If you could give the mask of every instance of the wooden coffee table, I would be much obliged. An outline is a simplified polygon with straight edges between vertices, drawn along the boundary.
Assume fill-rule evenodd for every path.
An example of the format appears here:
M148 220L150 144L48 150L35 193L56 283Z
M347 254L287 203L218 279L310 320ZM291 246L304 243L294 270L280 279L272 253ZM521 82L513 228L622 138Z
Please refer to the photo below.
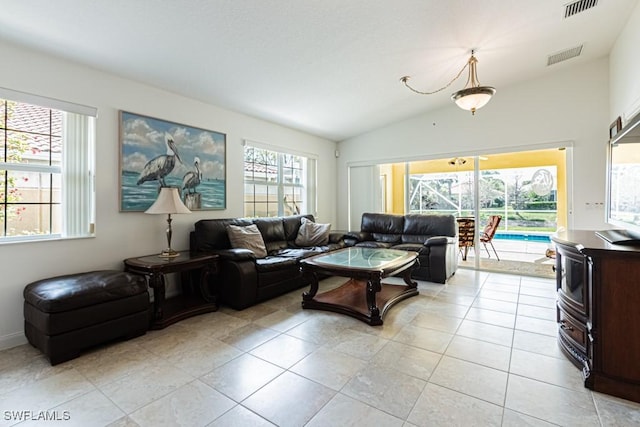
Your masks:
M411 271L417 263L418 253L401 250L359 247L351 247L311 257L301 261L303 275L311 281L310 290L303 293L302 307L306 309L320 309L348 315L372 325L383 325L383 317L392 306L402 300L418 294L417 283L411 280ZM342 286L318 295L318 274L326 274L346 277L350 278ZM382 279L401 274L406 285L398 285L382 283Z

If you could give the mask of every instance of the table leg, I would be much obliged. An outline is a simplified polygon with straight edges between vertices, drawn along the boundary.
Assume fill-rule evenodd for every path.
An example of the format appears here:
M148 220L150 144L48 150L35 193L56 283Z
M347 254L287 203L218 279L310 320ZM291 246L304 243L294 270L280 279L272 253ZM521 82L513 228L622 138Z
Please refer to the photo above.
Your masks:
M403 279L405 283L406 284L407 284L409 288L417 288L417 282L412 280L411 275L413 270L415 266L415 265L410 268L406 269L403 273Z
M158 320L162 319L163 315L163 306L165 298L165 279L164 274L160 273L150 273L149 276L149 286L153 289L154 293L154 320Z
M304 301L309 301L313 299L317 293L319 287L317 274L315 272L311 273L307 272L304 272L303 275L309 278L310 283L310 287L309 291L303 293L302 298L303 296L303 307L304 305Z
M367 281L366 297L367 305L369 311L370 319L370 324L374 325L381 324L382 322L379 309L376 303L376 293L381 290L381 277L376 276Z

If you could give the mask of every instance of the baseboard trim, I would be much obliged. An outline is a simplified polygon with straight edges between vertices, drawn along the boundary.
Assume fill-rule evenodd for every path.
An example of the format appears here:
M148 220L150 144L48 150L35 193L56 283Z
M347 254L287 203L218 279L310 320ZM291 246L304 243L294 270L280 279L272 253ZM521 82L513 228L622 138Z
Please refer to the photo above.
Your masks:
M3 350L25 344L28 342L25 336L23 330L9 335L0 336L0 350Z

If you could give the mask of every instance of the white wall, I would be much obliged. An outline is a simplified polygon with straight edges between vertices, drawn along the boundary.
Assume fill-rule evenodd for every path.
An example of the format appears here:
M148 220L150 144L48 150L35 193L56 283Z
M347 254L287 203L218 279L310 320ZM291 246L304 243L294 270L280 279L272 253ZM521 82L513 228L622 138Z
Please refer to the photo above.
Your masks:
M610 124L616 117L621 116L624 124L640 111L640 67L640 57L637 50L640 45L640 2L636 7L618 38L615 45L610 54Z
M349 216L350 222L347 227L340 228L353 230L359 229L361 222L362 214L366 212L377 212L381 211L382 205L382 189L380 183L380 166L359 166L350 168L349 173Z
M204 211L191 214L174 216L172 246L177 250L188 249L188 233L197 219L238 217L243 215L243 139L250 139L318 155L318 221L335 223L336 202L335 198L336 178L335 143L290 129L186 98L59 59L0 42L0 55L3 65L0 69L0 85L7 88L91 106L98 107L97 134L97 217L95 238L59 241L0 245L0 266L3 276L0 282L2 293L0 300L0 349L26 342L23 333L22 292L25 285L36 280L57 275L100 269L121 269L123 258L156 253L166 245L165 228L167 219L140 213L119 213L119 166L118 109L225 133L227 137L227 209L220 211Z
M372 162L386 163L424 158L440 158L500 151L519 151L526 147L532 149L557 142L573 144L573 174L574 182L573 203L573 228L604 228L604 209L592 207L605 199L605 161L609 122L608 58L601 59L575 67L568 63L552 66L545 77L509 87L498 87L494 99L474 116L452 104L448 107L411 118L339 143L338 184L346 188L348 165ZM338 227L348 227L348 197L345 191L338 194ZM484 78L490 83L489 75Z

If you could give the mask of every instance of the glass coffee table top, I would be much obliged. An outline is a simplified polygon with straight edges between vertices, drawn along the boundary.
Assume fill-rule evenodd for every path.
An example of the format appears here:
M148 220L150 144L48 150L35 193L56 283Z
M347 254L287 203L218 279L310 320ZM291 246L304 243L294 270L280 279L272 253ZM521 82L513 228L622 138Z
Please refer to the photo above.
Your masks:
M358 270L372 270L385 269L398 264L403 264L416 257L415 253L402 250L361 247L350 247L303 260L304 263L328 267L340 267Z

